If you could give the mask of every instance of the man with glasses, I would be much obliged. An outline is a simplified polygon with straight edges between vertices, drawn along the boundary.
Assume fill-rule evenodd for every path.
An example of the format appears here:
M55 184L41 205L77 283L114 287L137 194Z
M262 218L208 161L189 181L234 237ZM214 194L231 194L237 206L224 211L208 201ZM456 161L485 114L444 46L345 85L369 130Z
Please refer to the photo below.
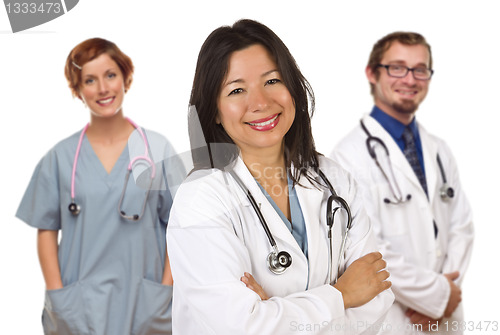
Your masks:
M464 328L460 286L470 259L473 241L473 230L471 210L461 186L455 161L447 145L440 139L428 133L415 119L415 114L421 102L425 99L433 73L431 49L424 37L417 33L395 32L382 38L373 47L366 70L375 104L370 114L363 117L359 125L338 144L331 156L347 168L358 181L365 205L380 244L379 248L386 260L396 300L381 328L382 332L394 334L417 333L428 330L438 333L463 333Z

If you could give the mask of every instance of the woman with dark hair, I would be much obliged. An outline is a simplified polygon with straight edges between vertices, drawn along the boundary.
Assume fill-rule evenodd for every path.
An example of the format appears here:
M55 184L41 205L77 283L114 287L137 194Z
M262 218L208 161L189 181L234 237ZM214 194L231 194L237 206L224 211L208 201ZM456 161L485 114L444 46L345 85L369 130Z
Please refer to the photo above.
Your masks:
M89 110L90 122L80 131L61 141L43 157L37 166L17 212L18 217L38 230L38 254L47 289L42 319L45 334L64 335L87 334L111 335L140 334L146 335L171 333L171 316L172 280L166 252L166 227L173 196L172 187L181 183L184 173L183 165L175 160L175 153L169 142L161 135L141 128L123 115L124 96L130 87L134 68L131 59L112 42L99 38L93 38L78 44L69 54L66 61L65 74L72 93L82 101Z
M168 229L168 246L174 281L173 331L185 334L286 334L296 331L314 331L318 333L340 330L355 333L379 330L370 327L383 316L394 300L382 256L376 252L370 225L356 194L356 187L351 177L337 165L316 152L311 130L310 117L314 108L313 92L285 45L269 28L255 21L241 19L231 27L217 28L207 39L200 50L191 96L190 132L195 168L179 190L173 206ZM343 244L342 240L350 222L352 226Z

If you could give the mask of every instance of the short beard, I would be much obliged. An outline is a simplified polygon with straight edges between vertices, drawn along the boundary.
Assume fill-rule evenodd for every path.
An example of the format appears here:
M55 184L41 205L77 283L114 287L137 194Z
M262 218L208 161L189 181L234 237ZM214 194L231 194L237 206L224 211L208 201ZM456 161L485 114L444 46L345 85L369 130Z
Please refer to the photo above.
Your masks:
M415 112L418 108L418 104L417 104L410 100L404 100L400 103L396 103L392 105L393 109L398 113L407 115L415 113Z

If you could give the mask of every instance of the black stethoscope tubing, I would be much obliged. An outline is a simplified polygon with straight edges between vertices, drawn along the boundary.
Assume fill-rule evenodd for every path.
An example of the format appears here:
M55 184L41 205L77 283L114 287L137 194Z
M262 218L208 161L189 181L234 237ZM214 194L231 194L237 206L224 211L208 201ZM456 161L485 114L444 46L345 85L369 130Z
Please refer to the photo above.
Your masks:
M245 185L234 171L230 169L229 173L244 192L246 195L259 219L273 250L268 254L267 261L269 270L275 274L281 274L285 272L287 268L291 265L292 261L292 257L288 252L279 250L265 219L249 189Z
M319 168L318 173L321 178L325 183L331 193L327 201L326 220L328 228L329 250L329 282L335 284L338 279L339 275L341 271L342 263L342 259L345 255L344 256L346 242L348 233L352 226L352 216L349 205L347 203L343 198L337 195L333 187L327 178ZM346 211L347 215L347 221L346 230L342 239L340 248L339 257L337 261L338 268L337 269L337 274L335 280L333 280L332 275L331 267L333 254L333 243L332 232L334 221L334 216L336 212L342 208ZM340 207L332 208L334 200L340 204Z
M273 249L277 248L277 245L264 218L262 213L259 208L258 205L250 191L235 172L231 170L229 173L243 190L250 202L253 208L254 208L259 220L262 224L263 228L265 231L268 238L269 242L273 248Z
M403 203L411 199L411 194L407 194L406 199L403 199L401 190L398 185L395 178L391 167L389 150L383 141L378 137L373 136L369 131L362 120L359 121L363 131L367 134L366 144L369 154L374 161L388 183L392 193L396 200L397 201L392 201L388 198L384 198L384 202L388 204L398 204ZM373 141L381 145L385 152L389 160L389 164L393 179L394 179L395 187L399 193L400 196L398 197L389 178L384 170L379 163L378 159L373 146L371 146L371 141ZM440 158L439 154L438 152L436 157L443 183L442 187L440 189L440 195L443 201L449 200L454 197L454 190L452 187L448 186L445 172Z
M244 192L255 212L265 232L271 246L273 250L269 254L267 258L268 266L269 270L275 274L281 274L292 264L292 257L287 251L279 251L275 240L258 205L250 191L235 172L229 169L229 173ZM339 267L336 280L339 275L341 266L340 262L343 255L348 231L349 231L352 225L352 218L350 209L346 201L341 197L337 195L333 187L322 171L318 168L318 174L327 186L331 193L328 199L327 206L327 224L329 229L328 236L330 243L329 256L330 254L329 265L330 270L331 264L331 260L333 253L333 249L331 232L334 220L334 215L338 209L344 208L347 213L347 221L346 230L342 242L339 257ZM332 205L333 201L339 202L340 206L332 209ZM330 271L329 271L331 283L331 269Z
M391 200L388 198L383 199L384 203L397 205L411 200L411 194L407 194L404 199L403 194L397 182L392 169L392 165L390 162L390 153L387 147L383 141L379 138L371 135L364 123L363 120L360 120L361 127L367 136L366 142L366 146L370 156L375 162L377 166L382 173L388 184L390 188L395 200ZM378 143L384 150L389 160L389 171L394 181L394 185L390 181L390 179L386 172L382 167L379 162L374 148L371 144L372 141Z

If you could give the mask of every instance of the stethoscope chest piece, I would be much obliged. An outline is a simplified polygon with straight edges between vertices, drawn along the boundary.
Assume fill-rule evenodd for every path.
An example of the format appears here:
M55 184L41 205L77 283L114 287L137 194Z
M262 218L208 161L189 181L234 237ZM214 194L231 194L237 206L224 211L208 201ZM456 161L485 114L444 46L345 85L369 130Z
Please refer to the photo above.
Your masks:
M78 215L80 212L80 207L81 206L77 205L73 200L68 207L68 208L72 215Z
M440 193L441 199L445 201L449 200L454 197L455 193L454 194L454 189L451 187L446 183L442 185L442 186L440 189Z
M282 251L277 253L276 251L271 251L273 252L270 252L267 258L268 266L269 270L275 274L281 274L285 272L288 267L290 267L291 263L292 263L292 259L291 255L287 252L286 251Z
M284 273L292 264L292 257L288 252L279 250L275 240L257 203L249 190L234 171L230 169L229 173L240 187L246 195L256 214L266 234L270 244L273 250L268 255L266 260L269 270L274 274L279 275ZM346 210L348 218L348 222L345 236L342 245L345 245L345 240L352 223L351 215L349 207L346 201L337 195L333 187L320 169L318 169L318 174L328 187L332 195L329 199L327 207L328 209L327 219L330 228L329 237L331 237L331 229L335 212L340 208L344 208ZM339 203L341 207L337 208L332 208L332 201L340 202ZM344 250L342 246L340 250ZM330 239L330 245L332 240Z
M449 200L454 197L455 194L454 189L447 184L447 180L446 175L444 171L443 165L440 158L439 154L437 154L436 157L439 169L441 173L442 181L443 179L443 184L440 189L440 195L442 200L445 201Z

